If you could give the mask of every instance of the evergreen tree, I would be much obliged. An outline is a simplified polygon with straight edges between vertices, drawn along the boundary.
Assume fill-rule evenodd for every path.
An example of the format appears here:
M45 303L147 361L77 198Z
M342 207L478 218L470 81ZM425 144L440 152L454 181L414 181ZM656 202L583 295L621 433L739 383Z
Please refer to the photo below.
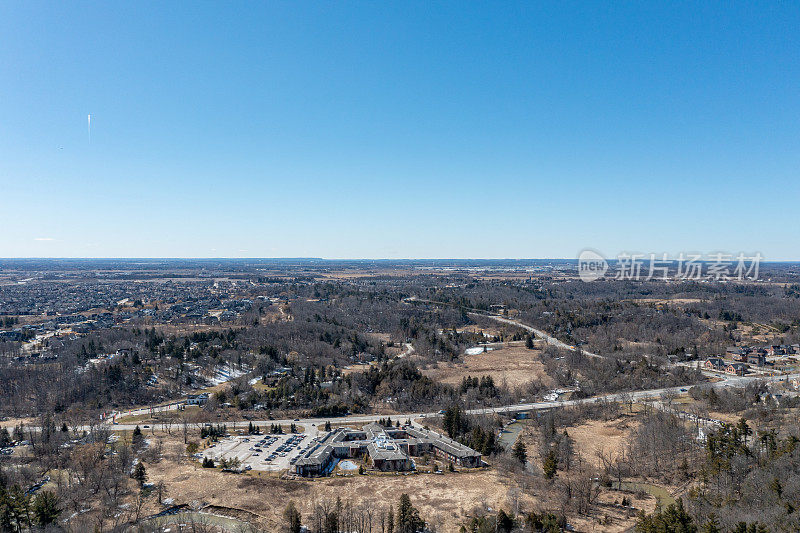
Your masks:
M37 523L41 526L45 527L55 522L61 512L58 503L58 498L54 492L46 490L39 493L36 497L33 504L33 513Z
M500 509L498 512L496 519L496 531L501 532L510 533L514 526L514 521L504 510Z
M147 480L147 475L146 470L143 463L140 461L134 468L132 477L136 480L141 488L142 488L144 484Z
M543 468L544 474L546 479L553 479L557 472L558 462L557 454L555 448L551 448L548 452L544 460L543 464Z
M523 465L527 462L527 450L522 440L518 438L514 445L512 449L513 456Z
M425 528L425 522L419 517L419 513L417 509L413 507L409 496L404 492L400 498L397 515L397 529L398 533L416 533Z
M651 515L640 514L636 528L639 533L662 533L666 532L675 533L697 533L697 528L691 517L685 510L683 506L682 500L678 499L677 504L671 504L665 509L658 509Z
M711 513L707 521L703 526L702 531L704 533L721 533L718 521L715 514Z
M526 338L526 348L531 349L535 348L534 347L534 344L532 336L529 333Z
M284 517L286 521L286 527L288 532L293 533L300 533L302 525L301 522L301 514L297 509L294 503L290 501L286 508L284 512Z

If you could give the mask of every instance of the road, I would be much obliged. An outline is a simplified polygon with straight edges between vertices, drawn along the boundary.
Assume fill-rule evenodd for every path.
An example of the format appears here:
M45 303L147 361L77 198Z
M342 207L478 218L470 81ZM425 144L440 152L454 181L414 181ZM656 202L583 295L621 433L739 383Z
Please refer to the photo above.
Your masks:
M511 413L550 409L604 401L619 401L625 399L639 400L649 398L657 398L665 394L677 394L689 386L680 386L609 394L575 400L535 402L468 410L467 414L480 415L499 413ZM514 325L532 333L546 342L559 348L574 351L578 349L555 338L540 330L516 320L470 308L469 314L483 316L499 322ZM789 380L800 376L796 374L780 376L731 376L714 374L714 377L721 377L722 381L700 385L715 388L742 387L757 380L772 381ZM331 418L308 418L304 419L293 419L225 422L231 428L245 427L251 422L256 425L297 423L301 425L315 427L323 424ZM152 410L156 412L175 410L185 403L181 401L153 408L144 408L134 409L116 414L125 416L147 414ZM367 423L375 421L387 415L357 415L348 417L341 417L333 419L338 423ZM397 419L415 419L439 416L439 413L428 413L417 412L392 415ZM453 305L448 303L421 299L412 296L403 300L406 304L415 302L434 305ZM405 357L413 353L413 346L409 343L404 343L405 349L397 358ZM137 424L114 424L113 428L121 430L132 430ZM596 358L603 357L590 352L582 351L586 356Z
M573 400L532 402L467 410L468 415L481 415L526 412L551 409L609 401L622 401L629 399L636 401L647 399L657 399L666 394L680 394L682 389L688 389L691 385L668 387L636 391L614 393ZM246 420L239 422L218 422L232 429L247 427L249 423L261 426L272 424L288 425L292 423L316 428L328 421L338 424L354 424L374 422L386 417L385 413L371 415L356 415L344 417L330 418L281 419L269 420ZM800 378L800 373L788 375L778 376L727 376L720 382L699 384L698 386L712 388L742 387L758 381L773 382ZM394 420L421 419L440 416L439 412L413 412L390 415ZM113 430L133 430L137 424L114 424Z
M425 304L463 308L468 310L468 314L488 318L499 322L517 326L531 333L535 336L556 347L572 351L578 351L577 347L565 343L549 335L543 331L516 320L511 319L481 310L472 308L468 308L444 302L422 299L412 296L403 300L407 303L423 303ZM583 354L589 357L596 358L602 358L602 356L583 350Z
M537 337L552 345L562 349L573 351L577 351L577 347L565 343L553 337L538 329L518 321L500 316L491 314L475 313L473 312L468 314L482 316L500 322L517 326L533 334ZM602 356L583 350L582 351L583 354L589 357L596 358L602 358Z
M635 401L648 398L656 398L669 393L676 394L689 386L671 387L609 394L576 400L535 402L468 410L468 414L479 415L498 413L513 413L558 408L603 401L618 401L629 398ZM800 374L777 376L736 376L722 375L714 373L712 377L721 377L723 381L701 384L701 386L716 388L741 387L758 380L771 381L791 380L800 376ZM470 313L522 328L550 344L563 349L577 351L576 347L567 344L539 330L519 321L473 309ZM302 425L315 427L333 419L328 418L308 418L297 420L293 419L228 422L228 426L233 428L244 427L251 422L256 425L297 423ZM334 418L337 423L367 423L375 421L387 415L357 415L348 417ZM426 413L417 412L392 415L397 419L415 419L439 416L439 413ZM434 305L452 305L447 303L420 299L415 296L404 299L405 304L415 302ZM155 412L174 410L185 403L181 401L153 408ZM151 408L140 408L120 413L126 415L140 415L149 413ZM406 350L396 357L401 358L413 353L413 346L409 343L404 343ZM122 430L133 429L137 424L114 424L114 428ZM599 354L583 351L588 357L601 358Z
M405 350L401 353L396 356L398 359L407 357L414 353L414 348L412 344L407 342L408 343L403 343Z

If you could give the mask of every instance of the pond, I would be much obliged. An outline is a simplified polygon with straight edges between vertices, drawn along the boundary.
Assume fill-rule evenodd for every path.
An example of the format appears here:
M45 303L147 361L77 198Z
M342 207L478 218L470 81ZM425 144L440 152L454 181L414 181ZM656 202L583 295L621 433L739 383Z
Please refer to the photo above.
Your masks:
M646 492L656 498L659 504L663 507L676 503L675 498L671 495L667 489L661 486L642 482L626 481L622 481L621 484L617 482L612 482L612 488L616 490L622 490L636 493L639 492Z
M252 524L236 519L208 513L193 511L181 511L177 513L153 517L142 521L141 524L145 524L150 527L162 528L162 532L168 529L172 531L181 531L173 527L180 524L183 528L195 526L215 526L224 530L234 533L247 530Z

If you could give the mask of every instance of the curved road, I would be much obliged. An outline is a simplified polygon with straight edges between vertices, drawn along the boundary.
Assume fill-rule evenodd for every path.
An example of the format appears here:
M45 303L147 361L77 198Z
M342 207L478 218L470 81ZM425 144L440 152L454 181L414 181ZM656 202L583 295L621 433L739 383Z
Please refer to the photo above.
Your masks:
M413 296L404 299L404 303L414 303L414 302L440 306L457 307L469 310L467 314L485 317L500 322L513 325L521 328L533 334L537 337L552 345L562 349L573 351L578 351L577 347L565 343L549 335L543 331L518 321L474 308L470 308L451 303L422 299ZM602 358L602 356L583 350L583 354L589 357L598 358Z

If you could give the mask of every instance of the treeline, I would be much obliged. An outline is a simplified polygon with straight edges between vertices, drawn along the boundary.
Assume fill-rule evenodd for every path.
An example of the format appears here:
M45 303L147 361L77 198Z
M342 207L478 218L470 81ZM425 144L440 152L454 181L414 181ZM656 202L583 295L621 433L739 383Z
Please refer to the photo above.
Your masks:
M475 281L457 287L431 288L425 296L431 300L449 303L454 306L496 312L498 304L519 311L523 321L541 328L570 344L585 343L590 351L607 355L616 354L627 357L643 352L662 357L698 345L701 357L714 354L737 338L737 334L721 327L708 328L708 319L765 324L778 329L782 343L796 342L800 337L800 298L795 297L791 289L775 286L734 283L701 283L690 281L676 283L619 281L611 280L594 283L563 283L535 279L528 281L495 280L491 281Z
M426 531L426 521L420 516L420 512L412 503L408 494L402 493L396 506L390 504L383 506L372 504L368 499L356 503L349 499L343 500L339 497L316 502L308 516L304 517L293 502L289 503L283 513L284 522L282 530L292 533L299 533L305 529L311 533L371 533L378 530L388 533L420 533Z

